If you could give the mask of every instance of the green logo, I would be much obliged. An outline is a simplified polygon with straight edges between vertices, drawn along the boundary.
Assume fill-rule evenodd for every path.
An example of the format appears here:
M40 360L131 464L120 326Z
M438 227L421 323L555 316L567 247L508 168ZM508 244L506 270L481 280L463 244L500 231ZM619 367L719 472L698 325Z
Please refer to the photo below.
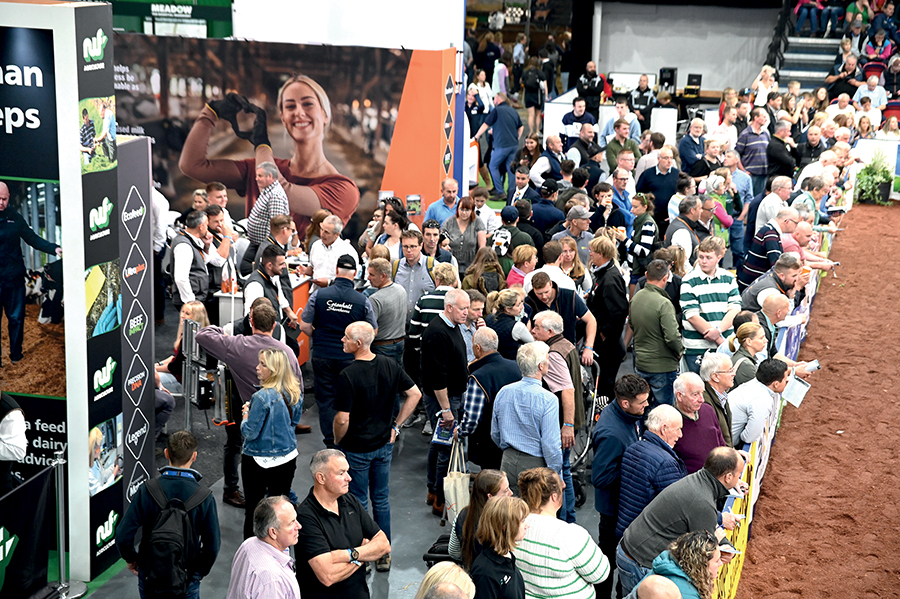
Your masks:
M110 385L112 383L114 370L116 369L117 363L109 356L105 366L94 373L93 380L93 387L95 392L99 392Z
M98 61L102 61L104 56L104 51L109 38L104 33L101 28L97 30L97 35L92 38L85 38L83 42L83 57L85 62Z
M110 540L114 536L115 530L115 525L119 517L117 513L111 510L108 517L107 521L96 530L96 544L98 548L100 547Z
M110 223L110 215L114 207L112 202L106 196L99 207L90 210L89 221L91 231L97 231L98 229L105 228Z
M15 535L9 536L8 530L0 526L0 590L3 587L5 578L5 571L11 560L12 555L18 542L18 537Z

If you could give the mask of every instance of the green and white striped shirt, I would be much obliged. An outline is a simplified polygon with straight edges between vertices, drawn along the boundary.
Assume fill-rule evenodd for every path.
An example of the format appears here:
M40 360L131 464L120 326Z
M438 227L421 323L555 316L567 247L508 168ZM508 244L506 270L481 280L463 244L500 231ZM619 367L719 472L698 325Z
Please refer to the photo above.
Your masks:
M683 342L686 354L701 354L708 350L714 350L718 347L715 342L705 340L687 319L699 315L716 328L728 312L734 309L741 310L741 298L734 275L722 268L718 268L712 277L704 274L699 267L694 267L682 280L680 301L683 312ZM722 336L726 338L734 331L730 328L721 331Z
M595 591L593 585L601 582L611 575L609 562L585 529L576 524L570 524L553 517L530 513L526 520L530 526L525 537L514 552L517 566L524 578L527 599L541 599L563 597L575 599L595 599Z

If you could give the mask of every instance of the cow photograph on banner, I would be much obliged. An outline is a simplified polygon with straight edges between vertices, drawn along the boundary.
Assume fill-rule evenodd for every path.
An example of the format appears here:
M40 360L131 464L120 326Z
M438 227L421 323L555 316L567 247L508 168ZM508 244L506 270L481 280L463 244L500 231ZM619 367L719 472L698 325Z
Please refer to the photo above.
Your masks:
M191 207L194 190L216 180L229 188L228 208L235 221L248 214L258 195L254 148L264 143L271 147L301 240L320 209L339 216L346 222L344 237L352 239L360 236L376 207L412 53L404 50L314 46L126 35L115 36L116 92L119 133L150 136L153 141L153 174L156 186L169 200L172 211L183 212Z

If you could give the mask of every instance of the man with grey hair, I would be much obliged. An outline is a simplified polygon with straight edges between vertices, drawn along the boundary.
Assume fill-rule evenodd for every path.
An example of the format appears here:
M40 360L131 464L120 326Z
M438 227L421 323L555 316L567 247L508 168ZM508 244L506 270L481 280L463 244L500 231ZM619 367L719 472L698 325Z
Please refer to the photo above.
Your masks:
M521 380L522 376L517 363L504 357L498 352L499 341L497 334L493 329L483 326L476 331L472 340L475 359L468 366L469 375L463 402L463 416L459 425L455 432L459 437L468 438L468 459L483 469L499 469L502 461L502 452L491 438L490 431L494 404L497 393L505 386Z
M803 298L797 298L797 292L802 293L810 278L810 273L802 274L803 265L798 253L786 252L780 255L774 265L765 273L759 277L741 293L742 309L756 312L762 309L762 305L767 296L781 294L794 301L794 306Z
M336 264L339 257L343 255L350 255L354 262L354 275L359 266L358 255L351 242L340 237L344 225L339 216L329 215L322 222L320 228L320 239L315 241L309 251L309 260L310 264L306 269L306 274L312 277L312 282L320 287L326 287L336 278Z
M261 245L269 233L269 224L272 218L279 215L289 215L290 211L287 197L281 184L278 179L279 171L274 163L266 161L259 164L256 169L256 180L259 191L259 195L255 201L248 217L248 233L252 245Z
M391 541L391 519L389 499L389 479L393 445L399 433L399 424L412 414L421 397L419 389L396 360L373 353L370 348L376 333L367 322L354 322L347 326L342 340L344 353L353 355L354 361L342 370L338 378L334 407L334 440L345 452L350 468L350 491L366 510L370 493L374 520ZM376 562L377 571L390 571L391 557L388 553ZM402 408L397 404L400 393L406 397ZM399 409L396 422L391 416Z
M704 383L704 402L713 408L717 417L720 429L726 445L732 446L731 428L732 424L732 412L728 400L728 392L734 385L735 370L729 357L724 354L716 352L717 353L707 353L703 358L700 369L700 376Z
M694 228L701 215L701 200L697 195L684 197L679 204L679 216L667 227L665 238L665 246L677 245L683 248L690 264L696 259L696 249L699 244L700 240Z
M636 588L637 594L637 599L681 599L682 595L677 585L671 580L663 576L652 574L643 579Z
M184 304L190 301L200 301L207 305L209 313L214 300L210 288L209 266L220 267L227 261L216 251L211 251L214 236L208 231L208 218L204 212L192 211L185 217L185 229L176 235L171 243L173 259L173 279L176 287L173 299L174 306L179 309Z
M516 362L522 374L522 380L503 387L497 394L491 421L491 439L503 452L500 469L507 474L513 494L518 495L518 474L527 469L546 466L562 475L562 456L559 423L559 411L557 397L542 387L542 381L549 368L549 347L543 342L537 341L521 346L518 351Z
M681 170L686 173L690 173L695 163L703 158L704 153L705 141L704 133L705 129L705 124L703 119L695 118L691 120L687 135L684 135L678 145L678 149L682 162Z
M658 406L649 412L645 425L645 430L640 440L627 448L622 458L621 469L620 495L616 536L620 539L628 526L641 512L664 488L686 476L687 471L683 461L673 450L674 445L682 436L683 419L680 412L672 406L664 404Z
M390 553L391 545L386 535L368 514L365 508L353 494L348 494L350 478L348 461L340 451L329 449L318 452L313 456L310 467L315 484L297 511L297 518L302 526L296 553L297 562L296 575L304 598L341 598L350 597L368 599L369 595L363 563L375 561Z
M459 326L465 323L470 305L469 294L459 289L451 289L444 295L444 310L429 323L422 335L421 352L421 373L426 415L434 432L439 425L449 435L459 414L462 396L466 389L467 379L466 346ZM441 516L444 510L443 480L448 470L450 455L450 446L431 442L428 453L427 500L432 507L432 513Z
M784 120L780 120L775 123L773 132L766 151L768 166L768 176L780 176L793 177L799 158L796 143L791 136L791 122Z
M758 208L756 224L754 233L757 233L761 228L778 214L779 210L788 206L787 202L790 196L793 184L790 176L777 176L772 180L771 187L771 191L761 202Z
M300 599L301 595L298 580L293 570L294 562L287 550L298 543L298 534L301 528L295 508L285 496L265 497L256 507L253 514L253 535L243 542L234 556L226 599Z
M674 386L676 401L676 407L683 417L683 437L674 444L674 450L684 462L689 474L701 469L706 458L712 449L726 445L713 407L705 403L704 398L705 385L700 376L692 371L680 375L676 380Z
M369 262L367 276L368 280L375 292L368 296L376 319L378 331L372 344L372 351L376 354L394 359L398 364L402 364L405 341L408 293L400 284L391 281L391 263L382 258L375 258Z

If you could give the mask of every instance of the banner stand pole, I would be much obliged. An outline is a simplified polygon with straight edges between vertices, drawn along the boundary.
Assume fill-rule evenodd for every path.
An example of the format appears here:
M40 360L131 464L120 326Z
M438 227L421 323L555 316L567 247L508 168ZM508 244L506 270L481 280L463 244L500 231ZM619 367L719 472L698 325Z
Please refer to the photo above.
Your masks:
M87 593L87 588L84 582L67 579L66 541L65 480L65 462L64 456L65 446L59 451L55 453L56 458L51 463L56 472L57 502L58 527L57 534L57 546L58 552L59 574L56 592L60 599L76 599L83 596Z

